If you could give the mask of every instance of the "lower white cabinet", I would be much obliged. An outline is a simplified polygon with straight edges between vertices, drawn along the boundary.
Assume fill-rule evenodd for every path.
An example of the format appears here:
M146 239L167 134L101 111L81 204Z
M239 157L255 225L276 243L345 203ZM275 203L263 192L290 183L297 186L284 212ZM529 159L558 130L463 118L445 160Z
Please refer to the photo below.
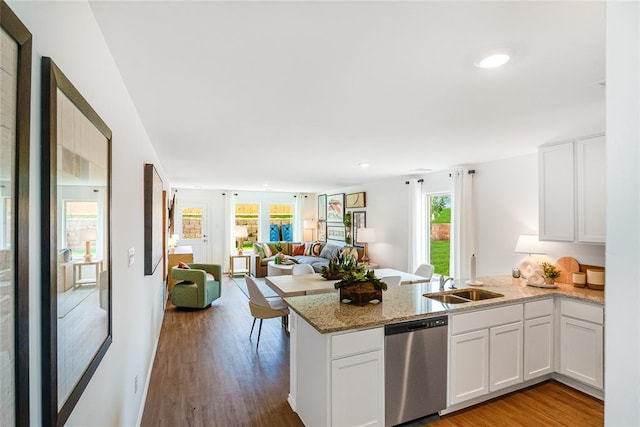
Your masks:
M554 357L554 324L552 315L548 315L532 319L525 320L524 327L524 346L525 350L524 357L524 381L555 372L553 363Z
M561 338L561 354L560 373L575 379L599 389L603 389L603 325L565 316L561 316L560 334Z
M491 328L489 332L489 391L495 391L523 381L523 321Z
M449 388L449 405L455 404L488 393L489 389L489 330L483 330L452 336L450 342L450 365Z
M381 410L384 406L384 350L379 350L333 360L331 364L331 426L369 426L384 425L384 414Z

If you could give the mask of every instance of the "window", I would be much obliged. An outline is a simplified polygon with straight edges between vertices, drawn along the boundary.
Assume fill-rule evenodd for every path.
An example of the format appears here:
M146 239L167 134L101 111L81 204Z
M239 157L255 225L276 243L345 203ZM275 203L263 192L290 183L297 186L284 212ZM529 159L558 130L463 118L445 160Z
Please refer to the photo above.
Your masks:
M203 238L203 208L195 207L182 208L182 239L199 239Z
M238 204L235 205L235 226L243 226L247 227L248 237L242 239L243 243L243 249L247 249L251 250L254 242L259 242L259 220L260 204Z
M66 247L71 250L72 257L77 258L85 255L86 241L81 241L81 230L90 229L97 230L98 218L98 203L95 201L64 201L64 232L63 234L66 238ZM96 255L96 239L90 242L90 252L92 256Z
M429 209L427 222L430 262L434 267L434 273L444 275L450 275L450 240L451 206L451 193L427 194L427 205Z
M269 208L269 219L270 241L293 241L293 228L295 205L293 204L272 204Z

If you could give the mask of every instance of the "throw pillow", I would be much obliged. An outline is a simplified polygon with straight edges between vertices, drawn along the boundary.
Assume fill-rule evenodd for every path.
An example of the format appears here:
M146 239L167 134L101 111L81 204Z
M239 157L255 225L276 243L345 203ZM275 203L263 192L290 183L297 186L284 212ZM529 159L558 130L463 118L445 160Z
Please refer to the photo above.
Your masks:
M178 267L178 268L183 269L190 269L190 266L183 262L179 262Z
M254 243L254 249L260 258L265 258L265 254L261 243Z
M317 242L313 242L311 247L311 251L310 255L312 256L319 257L321 251L323 246L323 242L315 241Z
M319 255L322 259L323 258L330 260L334 257L339 249L339 247L335 245L327 243L322 249Z
M355 261L359 260L358 259L358 252L356 248L354 247L344 247L342 253L343 256L350 255L354 258Z
M271 250L271 249L267 243L262 243L264 254L266 258L271 257L273 254Z
M305 244L295 245L294 243L293 248L292 256L301 255L305 255Z

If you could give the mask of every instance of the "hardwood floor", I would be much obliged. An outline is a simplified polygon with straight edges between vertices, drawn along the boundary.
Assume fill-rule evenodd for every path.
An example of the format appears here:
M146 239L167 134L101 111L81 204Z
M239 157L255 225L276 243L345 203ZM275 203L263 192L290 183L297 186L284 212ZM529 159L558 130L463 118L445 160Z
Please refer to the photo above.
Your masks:
M258 321L250 342L249 335L253 318L249 313L248 300L231 279L225 277L222 286L222 297L214 302L212 307L202 310L191 311L177 310L170 302L167 307L152 373L141 426L302 426L300 419L291 409L286 401L289 389L289 339L285 335L279 319L264 320L259 347L257 353L255 344L257 336Z
M264 321L259 350L255 348L257 325L251 342L248 338L253 319L249 313L247 298L229 278L224 278L222 290L222 297L214 302L213 307L202 310L190 311L178 310L169 303L166 310L143 415L142 427L171 426L302 426L300 419L291 409L286 401L289 387L289 339L285 335L278 318ZM547 382L442 418L429 426L603 426L603 403L597 400L556 382Z
M433 423L428 424L429 427L504 426L516 427L521 426L531 427L546 426L602 426L604 422L604 404L599 400L554 381L549 381L470 408L445 416Z

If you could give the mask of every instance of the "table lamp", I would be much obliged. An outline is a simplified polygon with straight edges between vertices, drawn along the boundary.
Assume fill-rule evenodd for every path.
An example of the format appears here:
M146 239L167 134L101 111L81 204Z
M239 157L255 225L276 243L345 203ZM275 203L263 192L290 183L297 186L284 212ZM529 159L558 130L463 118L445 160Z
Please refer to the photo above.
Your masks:
M312 241L314 237L313 229L317 229L317 222L313 220L304 220L303 223L303 228L305 232L304 235L303 240L306 241ZM311 236L310 238L306 238L308 237L307 230L310 230Z
M176 249L178 243L179 237L177 234L173 234L168 240L168 246L170 250L175 250L175 247Z
M85 262L91 262L92 258L90 251L91 241L95 241L97 238L97 230L94 228L87 228L79 230L79 241L86 241L86 249L84 259Z
M527 267L532 266L534 270L537 266L543 262L551 262L550 258L545 255L545 249L543 245L539 240L537 235L520 235L516 245L515 252L520 253L529 254L521 262L519 266L520 271L523 275L527 272Z
M241 239L248 237L248 230L246 226L236 226L234 230L234 236L239 240L238 245L238 255L243 255L243 240Z
M359 228L358 231L357 238L358 242L364 243L364 255L362 259L364 263L369 263L368 250L368 243L375 241L375 230L371 228Z

